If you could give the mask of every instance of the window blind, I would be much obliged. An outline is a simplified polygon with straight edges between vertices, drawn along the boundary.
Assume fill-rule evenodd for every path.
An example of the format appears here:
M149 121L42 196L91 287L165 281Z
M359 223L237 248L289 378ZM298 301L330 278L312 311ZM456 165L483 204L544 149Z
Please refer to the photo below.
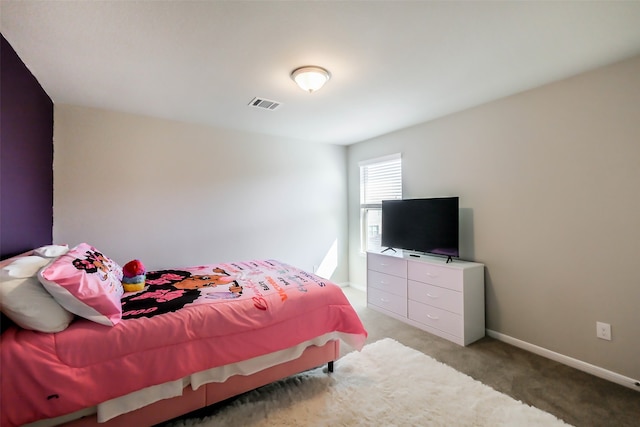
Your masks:
M360 166L361 178L361 208L374 207L380 207L382 200L402 199L402 168L400 154L390 159L386 158L377 162L368 162Z
M361 214L361 245L360 249L363 253L370 249L379 248L381 243L382 207L382 200L402 199L402 167L400 153L384 157L360 162L360 208Z

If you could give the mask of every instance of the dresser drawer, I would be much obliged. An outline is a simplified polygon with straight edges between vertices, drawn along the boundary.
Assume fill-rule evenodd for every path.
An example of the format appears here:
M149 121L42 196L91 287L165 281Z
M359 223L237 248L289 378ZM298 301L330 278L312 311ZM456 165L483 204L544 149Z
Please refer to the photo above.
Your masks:
M408 318L417 322L442 331L457 337L463 337L464 325L462 316L424 304L410 300L408 303Z
M451 268L420 262L408 262L408 278L417 281L451 289L462 292L463 288L463 270Z
M375 289L367 289L367 300L369 304L392 312L406 318L407 316L407 301L406 297L403 297L386 292Z
M403 278L382 273L376 271L368 270L367 275L367 283L368 289L373 288L406 298L407 296L407 282L405 278Z
M369 253L367 253L367 267L369 270L373 270L400 277L407 278L407 261L402 258L398 258L391 256Z
M430 305L434 307L438 308L462 315L463 313L464 302L462 293L445 288L431 285L420 282L408 280L408 299Z

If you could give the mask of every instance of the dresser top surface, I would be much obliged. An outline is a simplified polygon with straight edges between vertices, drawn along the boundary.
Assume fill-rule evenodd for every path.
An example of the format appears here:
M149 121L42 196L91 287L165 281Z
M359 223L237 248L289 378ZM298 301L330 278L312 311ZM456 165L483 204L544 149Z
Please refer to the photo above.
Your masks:
M434 256L412 251L400 250L395 250L395 252L390 250L383 253L382 250L371 250L366 252L369 254L387 256L395 258L404 259L408 261L421 261L443 266L443 267L460 268L467 268L477 266L484 266L484 264L480 263L461 260L454 258L447 263L447 258L445 257Z

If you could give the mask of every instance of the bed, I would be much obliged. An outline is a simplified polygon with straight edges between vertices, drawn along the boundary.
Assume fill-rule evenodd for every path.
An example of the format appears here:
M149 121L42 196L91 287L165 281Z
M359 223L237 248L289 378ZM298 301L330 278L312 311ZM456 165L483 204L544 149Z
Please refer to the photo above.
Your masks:
M359 350L364 344L366 333L359 318L338 286L320 277L276 260L258 260L203 265L146 272L142 290L125 292L121 285L122 268L94 247L84 243L70 249L50 245L2 262L2 311L16 322L1 333L1 390L0 425L138 426L153 425L193 411L293 374L325 364L329 372L339 355L340 340Z

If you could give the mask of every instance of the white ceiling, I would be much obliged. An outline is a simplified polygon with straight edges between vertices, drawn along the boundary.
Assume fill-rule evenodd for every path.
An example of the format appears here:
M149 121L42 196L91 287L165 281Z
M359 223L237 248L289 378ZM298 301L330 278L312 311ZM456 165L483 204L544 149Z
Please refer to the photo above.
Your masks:
M201 1L1 1L1 31L55 103L89 106L317 142L350 144L429 120L640 54L640 1L373 1ZM291 70L302 65L319 65L329 69L333 77L324 88L313 94L301 91L289 77ZM246 106L256 96L281 102L283 106L272 112Z

